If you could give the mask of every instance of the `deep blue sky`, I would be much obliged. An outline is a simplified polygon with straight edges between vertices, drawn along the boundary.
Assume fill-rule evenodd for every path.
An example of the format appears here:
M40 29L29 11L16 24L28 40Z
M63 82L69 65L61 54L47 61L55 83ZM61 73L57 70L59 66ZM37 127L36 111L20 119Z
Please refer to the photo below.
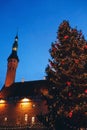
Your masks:
M0 0L0 46L1 44L0 51L0 89L4 83L6 75L7 65L7 59L11 52L13 41L18 29L19 41L18 55L20 60L17 71L16 76L16 81L18 82L22 80L24 77L25 81L42 79L45 75L45 69L48 63L48 59L50 56L48 51L51 46L51 42L55 41L56 39L56 34L59 24L64 20L69 20L70 24L72 27L76 27L77 25L77 29L80 30L80 28L87 39L87 0Z

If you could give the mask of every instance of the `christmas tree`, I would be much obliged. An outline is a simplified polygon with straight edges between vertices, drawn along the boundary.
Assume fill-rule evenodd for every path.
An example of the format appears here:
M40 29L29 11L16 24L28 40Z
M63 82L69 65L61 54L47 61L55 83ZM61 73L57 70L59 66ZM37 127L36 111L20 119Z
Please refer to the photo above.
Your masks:
M50 129L55 130L81 130L86 130L87 128L87 42L84 37L82 33L82 31L79 31L75 28L71 28L71 27L68 21L64 20L60 25L58 29L57 35L57 39L53 44L52 42L51 48L49 51L51 56L48 67L46 68L47 78L48 82L49 80L49 84L48 95L45 95L47 101L49 113L41 118L44 124Z

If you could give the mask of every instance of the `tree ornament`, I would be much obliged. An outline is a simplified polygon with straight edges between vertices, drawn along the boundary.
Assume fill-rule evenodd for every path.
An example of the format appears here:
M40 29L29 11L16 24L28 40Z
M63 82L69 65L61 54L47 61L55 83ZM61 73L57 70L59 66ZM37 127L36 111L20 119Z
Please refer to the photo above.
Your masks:
M65 34L64 39L68 39L69 37L70 36L66 35Z
M85 44L84 49L87 49L87 45L86 46Z
M54 47L53 46L52 51L56 51L58 49Z
M77 59L74 60L77 65L79 61L78 59Z
M71 86L71 82L69 81L67 81L66 84L67 86Z
M72 118L73 113L72 110L69 114L69 118Z
M64 65L66 63L63 61L61 61L61 64Z
M87 88L85 91L86 95L87 93Z
M69 91L68 96L71 97L72 95L71 91L70 93Z

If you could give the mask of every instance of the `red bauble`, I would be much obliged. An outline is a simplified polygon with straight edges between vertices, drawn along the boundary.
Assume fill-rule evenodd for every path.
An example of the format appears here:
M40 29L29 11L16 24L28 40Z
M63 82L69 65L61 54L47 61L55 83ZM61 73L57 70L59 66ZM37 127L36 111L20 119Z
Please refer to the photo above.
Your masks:
M74 60L77 65L79 61L78 59L77 59Z
M70 93L69 91L68 96L71 97L72 95L71 91Z
M64 65L66 63L63 61L61 61L61 64Z
M84 49L87 49L87 45L86 46L85 44Z
M56 51L58 49L54 47L53 46L52 51Z
M85 91L86 95L87 93L87 88Z
M69 81L66 82L67 86L71 86L71 82Z
M69 114L69 117L72 118L73 113L72 110Z
M69 37L70 36L66 35L65 34L64 39L68 39Z

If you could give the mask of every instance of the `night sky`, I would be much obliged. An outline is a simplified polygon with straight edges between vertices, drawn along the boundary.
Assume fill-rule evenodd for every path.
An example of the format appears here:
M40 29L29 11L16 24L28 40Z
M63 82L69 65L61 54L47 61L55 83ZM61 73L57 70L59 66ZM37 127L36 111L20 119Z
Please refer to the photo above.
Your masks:
M63 20L67 20L69 21L71 26L73 27L77 27L78 31L79 30L81 29L87 40L87 0L0 0L0 46L1 44L0 51L0 89L3 85L5 80L7 67L7 59L11 52L14 39L18 31L19 42L18 43L19 47L18 48L18 54L20 61L17 69L16 78L16 82L19 82L24 78L25 81L37 80L42 79L45 75L45 69L48 63L48 58L50 58L49 51L52 41L53 43L56 39L57 34L56 33L59 25Z

